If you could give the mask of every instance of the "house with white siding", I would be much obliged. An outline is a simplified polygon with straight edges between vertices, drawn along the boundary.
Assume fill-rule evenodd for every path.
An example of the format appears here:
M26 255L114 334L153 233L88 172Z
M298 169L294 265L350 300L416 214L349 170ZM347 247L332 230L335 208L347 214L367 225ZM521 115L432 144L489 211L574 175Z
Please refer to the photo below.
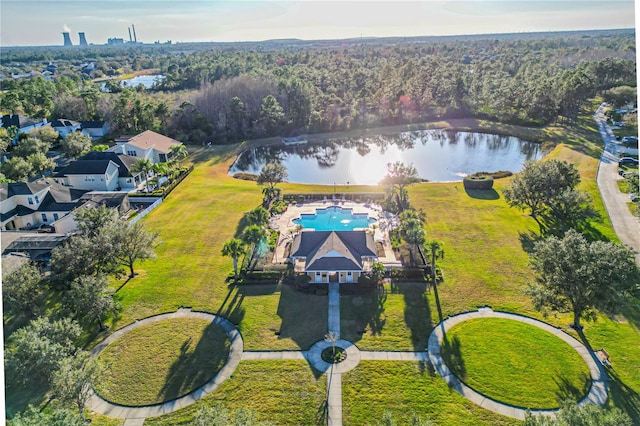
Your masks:
M61 137L64 138L70 133L76 131L81 131L81 123L65 119L59 119L51 122L51 126L54 130L58 132Z
M153 164L168 162L171 158L171 147L182 144L183 143L173 139L149 130L134 136L121 136L115 140L116 144L107 151L128 155L140 159L149 159Z
M54 174L53 178L58 183L76 188L97 191L130 191L143 181L144 177L142 173L132 171L133 165L137 162L137 158L128 155L111 152L102 152L92 151L76 160Z
M33 182L0 183L0 201L1 231L11 230L30 229L38 228L43 225L51 225L65 216L85 202L80 198L89 191L67 187L45 179L40 179Z
M294 266L294 271L308 275L311 283L327 283L331 282L346 283L357 283L360 276L371 271L371 266L377 259L375 242L371 233L364 231L303 231L296 236L292 242L290 259Z

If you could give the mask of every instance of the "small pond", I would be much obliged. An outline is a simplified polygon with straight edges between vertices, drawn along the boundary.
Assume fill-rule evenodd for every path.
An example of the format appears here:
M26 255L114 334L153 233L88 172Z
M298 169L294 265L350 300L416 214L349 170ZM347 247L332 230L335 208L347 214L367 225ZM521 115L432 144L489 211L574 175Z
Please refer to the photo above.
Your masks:
M420 177L429 181L461 181L466 175L481 171L492 172L502 170L521 171L525 162L539 160L543 154L539 144L525 141L515 137L467 132L456 132L440 130L426 130L368 137L329 140L319 144L288 146L273 146L256 148L245 151L240 155L229 171L232 175L239 172L258 174L267 162L279 162L287 168L289 182L332 185L347 185L351 184L374 185L379 183L386 173L386 164L397 161L414 165Z
M151 89L157 82L161 82L166 76L159 74L154 74L152 75L142 75L131 78L130 79L120 80L120 86L124 88L127 87L136 87L139 85L143 85L147 89ZM101 91L106 91L106 85L107 84L103 83L100 88Z

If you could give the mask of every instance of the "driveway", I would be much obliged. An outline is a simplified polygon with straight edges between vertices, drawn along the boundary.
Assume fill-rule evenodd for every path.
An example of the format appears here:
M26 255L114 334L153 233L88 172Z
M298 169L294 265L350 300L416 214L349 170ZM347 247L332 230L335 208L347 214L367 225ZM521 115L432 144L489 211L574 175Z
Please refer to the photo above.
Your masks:
M606 122L604 114L605 108L601 105L597 110L594 117L598 125L604 144L604 150L600 160L597 176L597 183L601 196L614 229L622 244L635 251L636 262L640 265L640 219L632 215L627 205L630 200L627 194L620 192L616 181L622 178L618 175L618 159L616 139Z

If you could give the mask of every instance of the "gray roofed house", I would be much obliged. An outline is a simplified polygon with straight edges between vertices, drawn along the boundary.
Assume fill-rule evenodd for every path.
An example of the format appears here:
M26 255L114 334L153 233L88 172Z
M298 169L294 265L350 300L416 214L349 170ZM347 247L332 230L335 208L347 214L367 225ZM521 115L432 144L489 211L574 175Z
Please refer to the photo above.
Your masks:
M76 131L81 131L81 123L70 120L64 119L57 119L51 123L52 128L58 132L63 139L70 133Z
M73 210L85 202L80 198L88 191L71 188L44 179L40 179L34 182L0 183L0 201L1 227L3 231L8 230L30 229L37 228L43 225L49 225L61 219Z
M109 123L105 121L82 121L80 122L83 133L87 134L94 140L99 139L107 135L110 129Z
M134 172L131 170L137 159L129 155L112 152L97 152L93 151L74 161L64 168L58 171L53 177L59 183L81 189L101 191L133 190L142 180L142 173Z
M305 272L310 278L312 283L326 283L331 282L348 283L357 282L361 274L369 272L371 268L371 264L377 260L376 247L372 234L365 231L307 231L299 234L295 237L292 244L290 258L293 263L295 272Z
M0 119L0 126L7 129L12 126L14 126L18 129L18 133L28 133L37 128L44 126L48 124L46 119L39 120L31 118L21 115L13 114L8 115L2 115ZM17 139L17 135L14 139L14 143Z

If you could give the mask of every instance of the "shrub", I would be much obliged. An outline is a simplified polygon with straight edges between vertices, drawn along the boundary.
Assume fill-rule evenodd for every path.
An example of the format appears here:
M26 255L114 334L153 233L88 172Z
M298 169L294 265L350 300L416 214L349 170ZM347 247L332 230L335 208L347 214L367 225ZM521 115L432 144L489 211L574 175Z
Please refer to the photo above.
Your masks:
M253 181L257 181L258 177L259 176L254 174L243 172L238 172L233 175L234 178L244 180Z
M480 175L478 176L472 175L466 176L463 180L463 184L465 189L470 190L489 190L493 188L493 184L494 178L488 175Z

